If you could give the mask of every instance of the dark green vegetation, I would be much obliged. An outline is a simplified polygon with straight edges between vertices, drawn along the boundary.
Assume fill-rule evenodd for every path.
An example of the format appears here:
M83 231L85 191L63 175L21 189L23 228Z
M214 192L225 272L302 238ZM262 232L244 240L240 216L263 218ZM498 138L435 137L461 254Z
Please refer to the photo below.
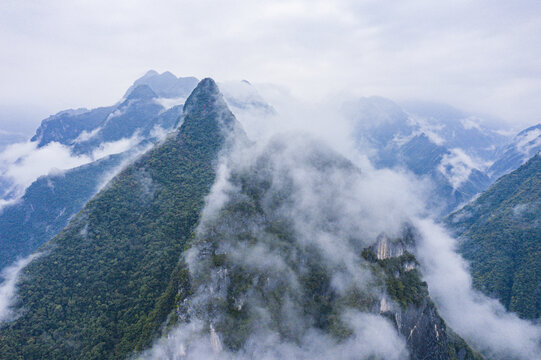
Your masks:
M460 251L470 263L474 286L489 295L497 297L507 309L515 312L524 318L537 319L541 318L541 155L536 155L517 170L501 178L488 190L472 203L448 217L447 223L460 237Z
M287 152L289 139L274 142L253 164L244 164L231 173L226 203L214 214L207 208L204 219L200 219L205 197L215 180L215 167L219 152L226 146L226 135L236 129L236 120L226 106L213 81L205 78L198 86L184 105L184 121L181 128L122 172L85 206L64 230L41 249L46 255L28 265L18 286L21 317L0 327L0 359L111 359L124 358L147 347L169 325L194 318L204 320L220 334L224 346L229 350L242 349L250 335L265 329L294 345L302 340L302 335L313 329L330 337L332 344L343 344L355 331L343 314L352 309L388 317L406 341L412 358L476 359L467 345L448 330L431 302L411 253L377 261L370 249L361 254L365 243L355 231L343 235L339 209L342 203L334 197L342 191L328 178L337 172L347 178L359 175L359 171L346 159L318 144L303 148L302 154ZM306 184L297 182L296 166L302 166L308 175L317 175L313 185L317 193L335 189L319 199L315 213L310 206L297 207L300 186L306 191ZM355 255L342 251L343 258L337 260L335 254L314 240L313 234L340 238ZM393 309L379 312L380 298L385 291L393 301ZM134 96L146 96L148 89L137 87ZM282 165L292 155L296 164ZM306 221L300 229L296 221ZM193 229L200 226L196 236Z
M124 357L136 349L146 346L173 306L178 289L186 279L186 272L178 262L196 224L205 198L215 178L214 163L224 143L227 128L234 126L235 119L226 107L212 79L204 79L186 102L184 121L180 129L117 176L111 183L86 205L68 227L40 250L47 254L24 269L24 278L19 285L20 302L25 307L20 318L0 329L0 359L36 359L46 357L52 359L114 359Z
M100 185L114 172L118 172L121 163L133 158L146 147L157 142L151 131L157 126L165 130L172 130L179 122L182 110L178 105L164 112L162 107L154 103L152 90L146 86L135 88L126 101L115 108L101 108L80 114L76 111L63 112L43 122L37 132L40 136L41 145L47 145L51 141L57 141L72 146L73 152L90 152L100 146L102 141L110 141L130 136L137 132L139 136L139 143L122 153L109 156L80 167L68 170L60 174L53 174L40 177L25 190L25 195L14 204L6 206L0 214L0 269L9 264L19 257L25 257L59 233L97 191ZM90 131L101 126L101 132L87 141L74 143L74 138L78 136L83 129ZM123 114L109 119L114 110Z
M147 118L144 111L138 113L136 105L132 115L132 123L127 127L131 130L138 128L141 135L141 142L125 152L109 156L79 167L65 171L61 174L54 174L40 177L27 188L23 197L14 204L5 207L0 214L0 269L10 264L18 257L26 257L47 241L59 233L97 191L100 185L113 173L119 171L121 162L130 160L145 147L150 145L156 141L150 134L155 125L167 129L171 129L177 124L180 118L181 109L174 107L154 117Z
M203 315L223 337L224 347L234 351L243 347L250 336L261 330L278 334L283 341L299 342L309 328L315 328L331 335L338 340L345 340L352 332L344 323L340 315L346 308L368 311L378 303L377 294L351 287L342 295L331 285L332 273L338 270L339 265L329 265L315 242L303 244L293 221L287 214L294 201L295 184L290 169L276 170L273 157L280 157L286 146L277 140L250 168L232 173L230 181L235 190L229 192L227 201L217 215L203 224L203 230L194 245L198 252L199 269L192 278L194 289L204 284L217 290L212 294L203 294L204 302L194 304L195 310L190 311ZM311 153L316 149L309 149L313 163L307 166L321 169L322 173L333 170L355 171L351 164L341 158L322 150Z

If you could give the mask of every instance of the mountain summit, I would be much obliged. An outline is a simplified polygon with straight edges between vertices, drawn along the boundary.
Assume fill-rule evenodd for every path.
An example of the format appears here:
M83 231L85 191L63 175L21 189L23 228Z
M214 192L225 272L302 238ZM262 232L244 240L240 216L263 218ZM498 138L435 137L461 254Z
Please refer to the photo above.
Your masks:
M174 307L179 288L183 287L187 280L185 268L179 260L192 235L204 204L204 199L215 179L215 163L228 135L222 124L236 124L236 119L224 104L214 80L204 79L191 96L181 127L161 144L152 149L114 178L99 194L94 197L60 234L41 249L47 254L25 268L23 278L19 285L21 316L13 322L2 326L0 341L0 358L34 358L46 353L51 358L103 359L122 358L135 350L144 348Z
M127 91L125 97L128 97L138 86L145 85L149 86L159 97L166 98L185 98L188 96L198 83L197 77L177 77L169 71L160 74L154 70L150 70L143 76L134 82L134 83Z

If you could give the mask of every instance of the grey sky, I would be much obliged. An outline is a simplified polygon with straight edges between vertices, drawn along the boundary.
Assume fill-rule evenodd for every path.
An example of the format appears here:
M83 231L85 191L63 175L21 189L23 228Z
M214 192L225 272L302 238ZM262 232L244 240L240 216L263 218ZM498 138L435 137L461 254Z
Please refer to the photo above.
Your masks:
M282 85L298 96L318 99L328 94L383 95L394 99L415 98L442 101L465 109L498 116L519 127L541 121L541 5L536 1L439 1L343 0L259 1L249 0L209 1L157 1L129 0L119 1L3 0L0 4L0 79L0 127L11 125L17 116L36 121L49 114L66 108L99 106L114 103L135 79L151 68L161 71L170 70L178 76L211 76L221 80L245 79Z

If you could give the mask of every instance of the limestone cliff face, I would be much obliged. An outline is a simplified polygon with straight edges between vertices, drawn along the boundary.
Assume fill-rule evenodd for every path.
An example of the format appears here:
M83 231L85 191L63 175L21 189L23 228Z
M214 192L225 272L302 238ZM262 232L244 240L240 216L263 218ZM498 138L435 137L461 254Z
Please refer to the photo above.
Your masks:
M469 359L480 360L481 356L477 354L457 335L450 329L439 315L436 308L429 295L426 283L422 281L421 273L418 269L418 262L410 251L413 247L412 239L391 239L385 235L380 235L372 248L363 254L365 258L379 265L380 270L387 289L387 294L380 299L379 312L390 319L394 324L397 330L405 338L411 359L435 359L439 360L456 359L464 360Z
M377 239L376 250L376 256L378 260L383 260L388 258L401 256L404 252L404 247L402 243L398 241L391 241L385 234L381 234Z
M398 331L406 340L410 353L411 359L454 359L453 355L449 350L449 340L445 323L439 316L434 306L429 300L425 300L420 306L412 306L402 309L385 313L393 319Z

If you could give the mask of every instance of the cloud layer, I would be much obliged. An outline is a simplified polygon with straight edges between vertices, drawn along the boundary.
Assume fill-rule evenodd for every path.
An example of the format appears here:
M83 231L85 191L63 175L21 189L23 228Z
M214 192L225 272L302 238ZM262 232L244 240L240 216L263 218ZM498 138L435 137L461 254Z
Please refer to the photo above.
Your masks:
M456 240L451 237L440 227L428 219L418 219L415 223L421 235L418 250L419 259L424 267L423 272L428 283L431 295L437 304L442 316L454 330L477 348L482 350L496 359L535 359L541 352L541 327L524 320L519 319L515 314L507 312L497 300L491 299L472 289L472 280L464 260L455 252Z
M132 138L123 138L117 141L103 143L98 147L89 155L73 155L70 147L56 142L52 142L42 147L38 147L36 142L29 141L10 145L0 153L0 176L6 187L1 190L7 192L1 195L9 195L4 199L0 199L0 210L3 205L11 203L24 194L24 190L40 176L49 174L53 172L60 172L89 163L112 154L117 154L133 148L141 140L136 133Z
M541 70L538 60L541 56L541 9L536 1L467 1L435 2L427 0L392 1L308 0L256 2L246 0L185 2L163 0L157 5L144 0L109 2L103 0L90 2L74 1L22 2L6 0L0 6L0 47L11 50L0 59L0 98L3 105L26 105L43 108L50 113L68 107L92 107L115 102L134 80L150 68L172 71L178 75L211 76L221 80L246 78L251 81L276 83L291 88L295 94L310 97L347 90L358 95L381 95L393 98L422 98L444 101L466 109L480 111L503 117L510 122L523 126L539 120L541 109L538 99L541 92Z

